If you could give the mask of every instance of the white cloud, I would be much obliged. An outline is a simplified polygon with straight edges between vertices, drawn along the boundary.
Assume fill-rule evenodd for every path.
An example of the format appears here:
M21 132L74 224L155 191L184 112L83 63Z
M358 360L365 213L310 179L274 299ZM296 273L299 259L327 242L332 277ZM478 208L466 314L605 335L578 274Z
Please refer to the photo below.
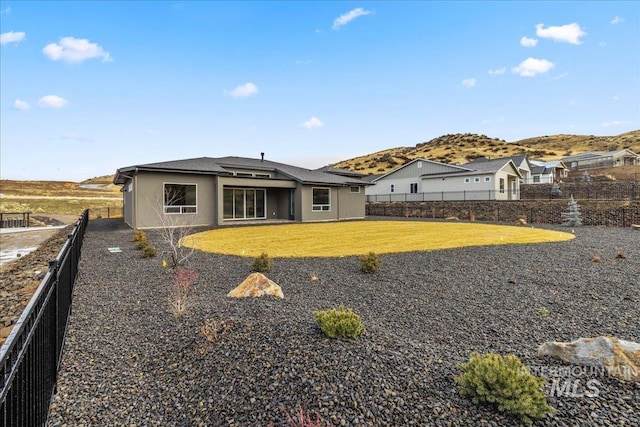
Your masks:
M92 142L92 139L89 138L84 136L73 133L64 133L59 139L66 140L82 142Z
M462 80L462 85L468 88L474 87L475 86L477 81L476 80L475 78L470 78Z
M582 43L579 37L585 36L587 33L583 31L577 23L573 23L560 26L551 26L547 28L544 28L544 24L536 24L536 36L543 38L550 38L556 41L578 45Z
M616 16L609 22L614 25L621 23L623 23L625 21L624 18Z
M526 77L533 77L538 74L545 73L552 69L555 65L553 63L544 59L528 58L523 61L516 67L512 68L513 72Z
M301 124L300 126L306 129L310 129L319 128L324 126L324 122L321 121L321 120L314 116L312 116L309 120Z
M521 46L528 47L534 47L537 45L538 41L538 40L533 38L529 38L525 36L523 36L520 41Z
M347 24L351 21L355 19L360 16L364 16L368 15L372 13L372 11L365 10L362 8L356 8L342 15L335 19L332 28L334 30L338 30L342 26Z
M41 50L45 56L54 61L61 61L71 63L81 63L88 59L101 58L103 62L109 62L113 60L109 53L104 51L102 47L95 43L90 43L88 39L77 39L73 37L62 37L58 43L50 43Z
M15 109L21 110L25 111L30 109L30 105L25 101L18 99L16 99L13 105Z
M615 121L601 123L603 127L606 127L617 126L626 125L632 123L629 121L623 121L613 120Z
M502 68L491 70L488 71L488 74L491 75L503 75L506 71L506 67L502 67Z
M67 100L61 97L54 95L48 95L41 97L38 101L38 105L42 107L51 108L62 108L68 104Z
M22 32L15 32L11 31L4 33L0 34L0 45L3 45L11 43L17 43L25 39L26 35L26 33Z
M259 90L258 86L250 82L246 83L238 86L230 92L229 91L225 92L230 96L238 98L251 96L257 94Z

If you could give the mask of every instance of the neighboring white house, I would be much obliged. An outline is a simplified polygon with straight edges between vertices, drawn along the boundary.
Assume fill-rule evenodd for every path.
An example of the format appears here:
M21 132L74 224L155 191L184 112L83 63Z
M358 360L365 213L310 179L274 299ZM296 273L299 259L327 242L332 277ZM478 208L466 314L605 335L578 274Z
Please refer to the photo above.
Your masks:
M406 164L374 179L371 186L365 188L365 193L368 201L437 201L444 200L448 201L481 200L518 200L520 193L519 182L521 175L517 167L511 159L503 159L487 160L464 165L451 165L424 159L415 159Z
M531 177L532 165L526 154L522 154L515 156L500 158L502 160L512 160L518 169L521 176L520 184L526 184L531 183L532 179ZM473 164L490 160L489 158L485 157L481 157L476 159L465 164L464 166L468 167Z
M561 159L570 170L577 170L603 168L623 166L640 165L640 155L628 149L605 152L587 152L565 157Z
M564 162L558 160L545 162L545 161L532 160L529 162L533 165L531 173L531 181L525 183L532 184L545 184L557 182L560 182L568 176L568 169L564 163Z

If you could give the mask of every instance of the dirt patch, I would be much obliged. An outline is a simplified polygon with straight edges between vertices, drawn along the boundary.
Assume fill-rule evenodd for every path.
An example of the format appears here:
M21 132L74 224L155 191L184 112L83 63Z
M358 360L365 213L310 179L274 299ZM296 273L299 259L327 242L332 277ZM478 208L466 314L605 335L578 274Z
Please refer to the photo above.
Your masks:
M26 306L48 270L49 261L56 258L66 241L68 235L72 230L72 225L63 228L49 229L44 228L37 231L0 234L0 244L4 251L9 247L22 248L38 247L34 251L4 264L0 269L0 345L2 345L19 317Z

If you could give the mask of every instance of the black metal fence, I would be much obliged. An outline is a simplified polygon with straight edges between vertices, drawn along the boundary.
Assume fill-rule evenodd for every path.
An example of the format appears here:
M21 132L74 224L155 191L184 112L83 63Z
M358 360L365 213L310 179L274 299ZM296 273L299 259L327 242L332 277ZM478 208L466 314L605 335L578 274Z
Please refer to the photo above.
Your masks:
M28 227L30 220L30 212L0 212L0 228Z
M394 193L375 195L366 195L366 202L419 202L442 201L479 201L502 200L518 200L520 196L518 189L504 190L484 190L462 191L423 192L421 193Z
M561 194L552 194L551 191L534 191L530 187L522 189L520 200L540 200L569 199L573 196L577 200L612 201L635 201L640 200L640 185L614 186L571 186L565 185L561 187Z
M88 210L84 210L56 259L50 262L48 271L0 350L0 426L45 426L48 416L50 402L56 387L58 370L61 360L68 319L70 314L73 288L77 274L84 234L88 223Z

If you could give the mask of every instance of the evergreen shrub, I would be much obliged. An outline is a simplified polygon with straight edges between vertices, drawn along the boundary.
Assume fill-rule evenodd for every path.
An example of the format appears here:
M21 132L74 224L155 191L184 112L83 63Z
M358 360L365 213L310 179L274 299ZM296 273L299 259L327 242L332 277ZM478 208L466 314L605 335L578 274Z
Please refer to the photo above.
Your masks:
M142 257L145 258L152 258L156 256L157 252L156 248L151 245L147 244L142 250Z
M262 254L254 259L253 266L253 270L257 272L270 272L272 265L272 261L269 257L268 254L263 252Z
M373 252L369 252L369 253L360 257L360 263L361 271L367 273L375 273L378 269L381 263L381 261L378 256Z
M324 333L331 338L355 338L365 330L363 326L359 315L354 312L350 309L347 309L341 304L338 309L333 309L322 311L315 311L314 315L316 322Z
M548 405L545 394L543 393L544 379L533 376L516 356L503 356L492 353L482 355L472 352L468 363L458 365L464 373L454 379L460 386L459 390L461 394L469 396L475 404L486 403L497 405L499 411L507 412L520 418L523 422L530 424L532 420L541 418L546 414L551 414L556 411Z

